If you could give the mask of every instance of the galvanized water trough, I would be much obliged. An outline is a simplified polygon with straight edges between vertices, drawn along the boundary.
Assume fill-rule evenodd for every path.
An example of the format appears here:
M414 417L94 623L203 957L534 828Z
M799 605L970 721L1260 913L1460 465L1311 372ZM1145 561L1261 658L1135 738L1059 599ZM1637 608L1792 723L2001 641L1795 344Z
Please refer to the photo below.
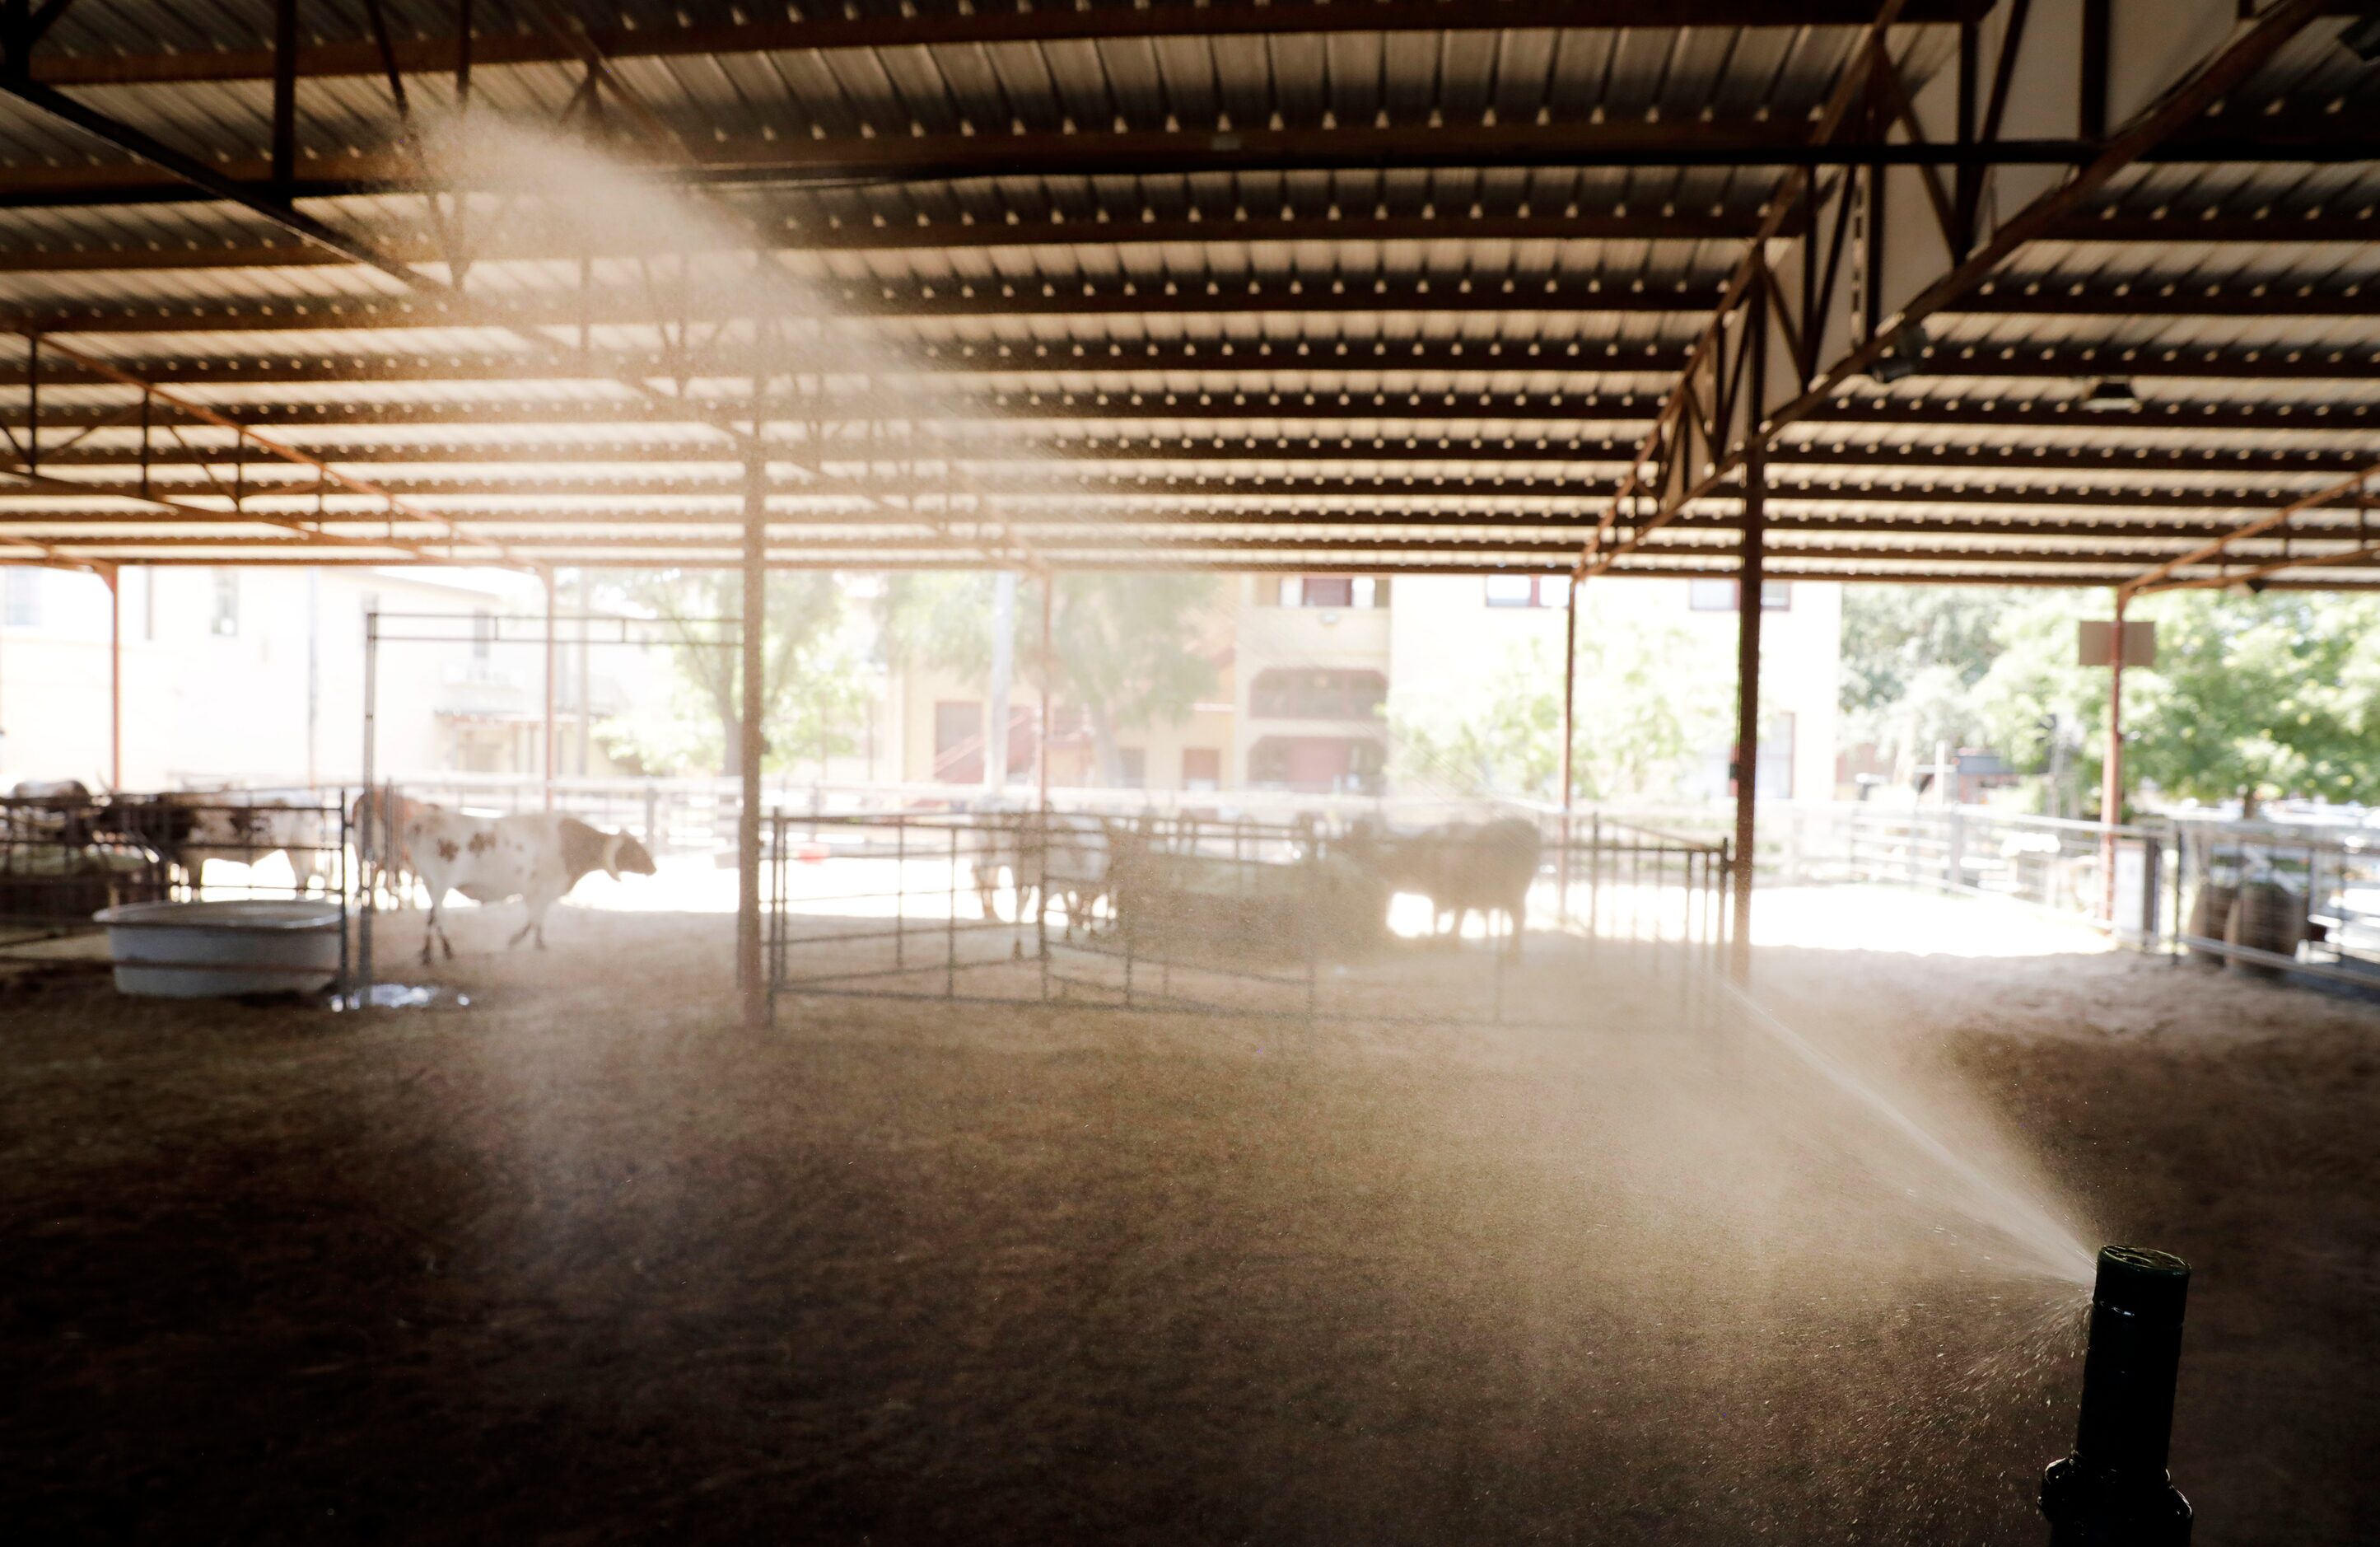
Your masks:
M241 899L190 902L149 902L109 907L93 916L106 929L117 991L127 994L176 997L230 996L259 993L319 992L334 985L341 972L344 937L342 910L336 903L285 899Z

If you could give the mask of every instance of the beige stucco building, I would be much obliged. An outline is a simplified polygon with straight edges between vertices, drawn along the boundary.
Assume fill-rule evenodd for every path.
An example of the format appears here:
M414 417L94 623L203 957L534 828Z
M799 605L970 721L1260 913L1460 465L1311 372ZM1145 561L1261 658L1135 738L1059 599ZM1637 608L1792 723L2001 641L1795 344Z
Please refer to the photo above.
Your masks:
M365 613L434 615L436 641L385 644L379 672L378 772L387 776L443 773L530 775L544 768L544 649L534 619L545 603L537 579L508 572L434 568L126 567L119 572L122 654L122 787L145 789L218 783L290 786L352 782L361 766ZM110 595L104 582L85 572L11 566L0 575L0 788L26 780L73 778L103 786L111 774ZM599 737L580 733L651 693L666 666L639 647L559 651L555 683L557 773L612 773Z
M1226 641L1210 697L1183 722L1127 728L1120 737L1126 786L1160 791L1245 788L1356 793L1389 791L1392 713L1402 704L1480 691L1531 652L1558 673L1567 582L1550 577L1232 576L1208 632ZM1834 794L1840 587L1779 582L1770 586L1764 630L1765 712L1759 788L1767 798L1828 798ZM884 718L893 729L884 765L907 781L971 784L982 780L986 686L939 669L911 666L892 673ZM1629 580L1598 581L1583 593L1581 629L1677 640L1694 659L1730 674L1736 623L1732 581ZM1052 711L1051 784L1062 787L1100 782L1082 716L1061 700ZM1021 677L1011 700L1011 777L1031 781L1038 693ZM1691 798L1726 794L1732 747L1724 737L1688 759L1679 792ZM1580 684L1582 724L1591 724L1597 685L1590 671Z

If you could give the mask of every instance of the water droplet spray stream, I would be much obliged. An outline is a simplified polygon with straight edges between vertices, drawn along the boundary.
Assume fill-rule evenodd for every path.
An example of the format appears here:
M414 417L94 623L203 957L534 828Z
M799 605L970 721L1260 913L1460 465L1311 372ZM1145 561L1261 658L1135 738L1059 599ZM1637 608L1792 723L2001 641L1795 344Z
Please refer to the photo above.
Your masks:
M2042 1204L1993 1177L1944 1143L1841 1059L1821 1048L1723 975L1703 968L1751 1023L1793 1057L1863 1106L1892 1131L1961 1183L1971 1197L1966 1212L2026 1249L2032 1265L2046 1274L2087 1288L2094 1277L2094 1255Z

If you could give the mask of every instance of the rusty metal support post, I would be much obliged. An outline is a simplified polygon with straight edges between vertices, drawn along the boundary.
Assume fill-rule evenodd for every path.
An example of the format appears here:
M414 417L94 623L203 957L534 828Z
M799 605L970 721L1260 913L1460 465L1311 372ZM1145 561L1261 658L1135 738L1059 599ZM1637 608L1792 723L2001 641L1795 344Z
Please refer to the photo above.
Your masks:
M2111 631L2109 695L2101 801L2102 837L2100 857L2102 871L2102 914L2112 929L2116 921L2116 827L2120 822L2123 795L2122 694L2125 656L2124 640L2128 591L2119 586L2115 592L2114 617Z
M1582 579L1573 574L1568 589L1564 629L1563 691L1560 718L1560 837L1558 927L1567 927L1571 915L1572 855L1574 789L1573 754L1576 659L1577 603Z
M1761 644L1764 615L1766 445L1757 431L1766 398L1767 321L1763 292L1755 291L1746 311L1744 348L1751 349L1749 418L1754 428L1745 469L1741 561L1737 599L1739 622L1735 788L1732 934L1729 970L1738 983L1749 981L1760 722Z
M1041 996L1045 1003L1049 997L1049 953L1047 947L1047 890L1050 830L1050 781L1051 682L1055 668L1052 649L1052 619L1055 574L1045 571L1042 577L1038 708L1036 759L1038 817L1038 835L1035 846L1034 872L1038 878L1035 952L1041 977ZM1021 875L1017 892L1021 910L1023 889Z
M554 808L556 764L556 685L558 654L556 623L556 578L552 566L544 566L540 573L545 590L541 768L542 772L542 810L551 812Z
M741 794L738 843L737 980L743 1001L743 1022L747 1029L761 1029L768 1022L769 996L761 961L760 838L765 702L766 460L757 440L747 457L741 576L742 596L739 627L742 683L737 755Z
M123 790L122 626L121 570L117 565L106 565L97 571L110 591L110 789L113 794Z
M1052 646L1052 618L1055 573L1045 572L1043 576L1040 625L1039 701L1037 749L1038 804L1046 829L1049 808L1051 697L1050 685L1054 671Z

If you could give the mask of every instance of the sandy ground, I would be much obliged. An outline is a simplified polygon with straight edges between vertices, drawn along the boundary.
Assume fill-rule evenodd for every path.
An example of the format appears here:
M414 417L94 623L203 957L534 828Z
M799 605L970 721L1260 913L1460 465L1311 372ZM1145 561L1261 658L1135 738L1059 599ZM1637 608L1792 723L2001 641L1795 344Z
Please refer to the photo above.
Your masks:
M474 993L471 1009L334 1015L307 1006L128 1003L75 968L0 981L0 1480L18 1541L2033 1541L2032 1478L2070 1433L2078 1299L2027 1230L2166 1246L2197 1264L2174 1472L2199 1504L2201 1543L2358 1542L2380 1536L2380 1487L2364 1460L2380 1431L2379 1008L2104 951L2087 933L1993 906L1843 891L1767 898L1755 977L1758 1001L1949 1146L1987 1186L1946 1172L1714 990L1691 994L1643 956L1537 940L1511 990L1536 1024L1294 1023L1035 1007L795 1000L765 1036L732 1029L725 919L565 908L546 955L499 950L504 916L457 915L462 958L433 974ZM1470 999L1476 944L1451 954L1404 948L1356 975L1407 1009Z

